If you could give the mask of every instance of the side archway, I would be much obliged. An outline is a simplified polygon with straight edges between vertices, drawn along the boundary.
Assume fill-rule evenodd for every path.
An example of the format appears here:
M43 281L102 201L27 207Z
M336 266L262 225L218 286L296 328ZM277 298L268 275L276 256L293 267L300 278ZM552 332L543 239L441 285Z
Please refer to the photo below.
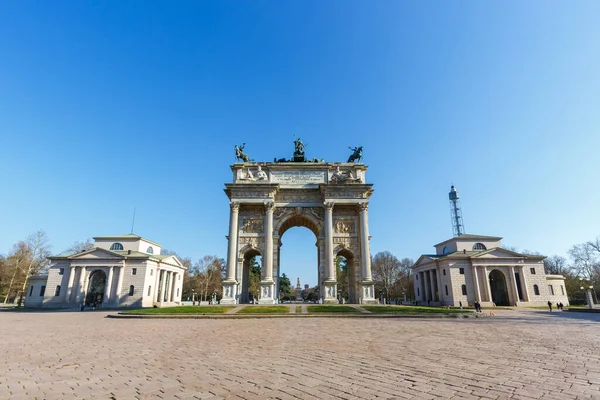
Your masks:
M489 273L489 280L490 288L492 296L492 300L496 306L509 306L509 300L506 279L505 275L499 270L495 269Z
M357 283L357 261L353 252L349 249L343 246L337 246L335 249L334 254L336 254L336 261L338 257L342 257L345 264L344 268L340 268L336 273L340 274L336 277L338 284L338 293L347 298L348 303L353 304L357 304L360 295Z
M250 271L253 267L251 264L256 257L262 257L261 252L256 247L246 246L241 250L242 266L242 273L240 285L241 285L240 296L239 302L246 304L258 299L259 295L260 285L258 287L258 291L251 283L251 279L256 279L252 277L254 271ZM260 269L260 273L262 273L262 268ZM262 265L258 265L262 267Z

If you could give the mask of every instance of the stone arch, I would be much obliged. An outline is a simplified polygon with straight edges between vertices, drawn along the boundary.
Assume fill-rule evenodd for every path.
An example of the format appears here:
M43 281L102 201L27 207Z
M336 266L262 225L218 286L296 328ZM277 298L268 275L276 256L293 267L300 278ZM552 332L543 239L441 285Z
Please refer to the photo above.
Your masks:
M359 263L356 257L354 252L349 248L342 244L335 247L334 251L335 257L341 256L345 258L347 262L348 268L347 276L348 280L348 302L352 304L357 304L360 296L358 285L359 278L358 269ZM337 276L338 284L339 285L339 278ZM338 286L338 292L340 291L340 287Z
M107 279L106 273L101 269L94 269L90 274L88 280L88 287L85 300L85 304L88 306L98 305L102 303L106 295L105 291Z
M507 280L505 274L501 271L497 269L493 269L488 276L491 294L493 303L498 306L510 306L509 297L507 284Z
M305 227L312 231L315 234L316 238L319 238L321 234L321 221L315 217L309 214L303 213L296 211L295 213L284 217L280 219L277 223L274 228L274 232L280 237L289 229L293 227Z
M250 278L249 274L250 270L250 260L254 257L259 256L263 257L261 251L257 248L250 244L249 244L240 249L240 258L242 265L241 283L240 293L239 291L240 296L239 303L250 303L251 297L253 298L257 295L250 292ZM265 272L261 264L261 274Z

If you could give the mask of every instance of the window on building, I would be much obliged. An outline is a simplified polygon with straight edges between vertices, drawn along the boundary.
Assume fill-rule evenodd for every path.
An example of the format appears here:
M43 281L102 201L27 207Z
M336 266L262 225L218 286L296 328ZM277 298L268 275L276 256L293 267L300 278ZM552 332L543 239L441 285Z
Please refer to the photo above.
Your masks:
M416 280L419 280L419 274L416 274Z
M30 288L29 297L31 297L33 292L34 287L33 284Z
M420 296L420 291L418 287L417 289L417 296L421 297Z
M60 268L59 271L59 275L63 275L64 273L64 268Z
M127 295L132 296L134 295L134 285L130 285L129 290L129 294Z
M58 285L57 286L55 290L55 296L59 296L60 295L61 287L62 286Z
M146 295L150 296L151 294L151 286L148 286L148 294Z
M148 247L146 252L149 254L153 254L153 250L152 246L150 246Z
M181 274L178 274L178 279L181 280Z
M564 286L561 285L560 288L561 288L561 292L563 296L565 295Z
M124 249L122 244L117 242L111 245L110 250L118 250L116 251L122 250Z
M448 296L448 288L446 284L445 287L445 295Z
M38 295L43 296L45 295L45 291L46 287L44 284L43 286L41 286L40 290L40 294Z
M466 296L467 294L467 290L466 285L463 284L462 287L462 294Z
M464 274L464 268L459 268L459 272L460 274Z
M539 295L540 294L539 291L538 285L534 285L533 287L534 289L534 293L535 295Z
M472 249L475 250L485 250L487 249L485 245L483 243L479 243L479 242L474 244Z
M132 275L136 275L137 273L137 268L132 268Z
M444 246L443 249L442 253L445 255L450 253L448 252L450 252L448 247L446 246Z
M179 288L177 288L177 292L176 296L179 297Z
M536 271L534 267L531 267L530 270L530 272L532 275L537 273L536 272Z
M153 269L150 269L150 276L153 276Z
M443 275L446 276L446 272L444 268L443 271Z
M555 295L554 294L553 286L552 285L548 285L549 290L549 294L551 295Z

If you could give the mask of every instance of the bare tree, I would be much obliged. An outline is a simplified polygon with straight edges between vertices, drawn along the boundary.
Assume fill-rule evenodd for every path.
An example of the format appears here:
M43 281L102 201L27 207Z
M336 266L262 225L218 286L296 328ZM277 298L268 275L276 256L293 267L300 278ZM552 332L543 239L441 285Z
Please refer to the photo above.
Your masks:
M24 294L26 290L29 277L46 271L49 264L50 248L49 241L45 231L40 230L28 236L26 244L29 249L29 254L30 258L28 261L25 278L19 298L18 305L19 307L22 302Z
M20 241L14 245L6 261L6 270L11 276L10 282L4 299L4 306L8 303L11 293L14 284L18 284L20 281L21 275L24 275L24 266L30 258L30 250L25 241Z
M224 260L214 256L206 255L193 266L197 276L201 295L205 302L208 297L209 293L220 291L221 279L222 270L224 266Z
M67 255L76 254L91 250L95 248L95 243L89 238L84 241L75 241L71 246L61 253L63 255Z
M401 264L397 257L396 257L388 251L380 252L375 255L372 261L372 270L373 278L376 283L382 290L386 299L390 300L390 293L397 279L400 270Z
M564 275L565 276L570 274L569 266L565 257L560 256L556 255L552 255L544 259L544 263L545 273L548 274Z
M568 253L573 262L572 267L577 274L583 278L588 280L595 281L597 280L600 273L600 263L596 254L596 251L593 245L589 242L572 246Z

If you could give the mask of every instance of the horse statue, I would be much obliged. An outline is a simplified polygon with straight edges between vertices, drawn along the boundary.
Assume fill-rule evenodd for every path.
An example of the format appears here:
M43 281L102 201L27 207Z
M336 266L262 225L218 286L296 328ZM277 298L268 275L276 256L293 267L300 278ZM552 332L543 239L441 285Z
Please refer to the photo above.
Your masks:
M347 162L349 163L353 163L358 162L362 159L362 153L363 147L361 146L357 147L353 147L355 148L349 147L349 149L353 151L353 153L349 158Z
M245 142L241 146L235 145L236 159L239 161L245 162L249 162L250 160L247 154L244 153Z

